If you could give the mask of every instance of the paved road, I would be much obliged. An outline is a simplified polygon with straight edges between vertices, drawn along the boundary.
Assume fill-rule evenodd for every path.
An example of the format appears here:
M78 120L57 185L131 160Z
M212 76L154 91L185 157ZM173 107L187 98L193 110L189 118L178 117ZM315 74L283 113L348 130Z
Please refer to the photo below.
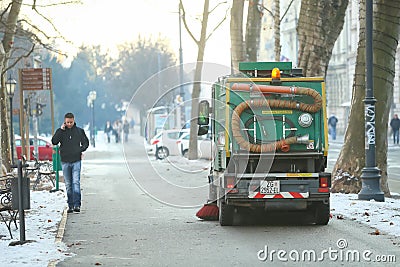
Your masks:
M104 266L261 266L270 265L294 266L294 261L283 262L277 259L277 253L271 250L280 250L288 252L282 258L288 258L289 251L294 258L296 254L314 250L319 258L323 250L344 252L351 250L359 252L372 251L372 258L376 255L395 255L400 261L399 239L384 235L371 235L372 229L350 220L332 219L328 226L303 225L299 220L300 216L281 216L278 221L265 220L251 213L241 216L237 222L241 226L222 227L216 222L199 221L194 215L199 208L188 208L203 203L207 196L204 186L207 172L200 162L191 163L181 162L173 158L168 161L147 160L144 152L142 140L137 136L125 147L115 144L107 146L98 141L96 151L87 151L83 165L84 169L82 178L83 200L82 213L68 215L64 241L76 255L57 265L70 267L77 266L93 266L97 264ZM347 264L345 259L330 260L327 252L323 261L313 263L314 266L326 265L335 266ZM362 261L351 265L358 266L372 265L377 266L391 266L382 264ZM348 244L347 248L341 250L336 243L340 239L344 239ZM151 193L151 198L140 189L132 177L136 179L145 190ZM270 257L265 261L260 261L265 255L264 251L267 246ZM299 265L304 266L311 261L299 261ZM337 257L333 251L331 259ZM170 184L177 185L175 189Z

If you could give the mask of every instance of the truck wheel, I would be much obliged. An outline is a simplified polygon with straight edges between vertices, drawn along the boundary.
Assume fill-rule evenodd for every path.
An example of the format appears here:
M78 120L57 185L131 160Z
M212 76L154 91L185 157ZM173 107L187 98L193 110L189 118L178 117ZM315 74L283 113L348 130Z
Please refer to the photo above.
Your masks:
M189 153L188 149L185 149L182 153L183 157L187 158L188 156L188 151Z
M157 148L155 155L156 155L156 158L161 160L167 158L169 154L169 150L165 147L161 147Z
M315 205L315 223L318 225L327 225L329 221L330 215L330 205L328 204L318 203L316 204Z
M221 226L230 226L233 224L234 212L234 207L232 206L227 205L221 201L219 207L219 221Z

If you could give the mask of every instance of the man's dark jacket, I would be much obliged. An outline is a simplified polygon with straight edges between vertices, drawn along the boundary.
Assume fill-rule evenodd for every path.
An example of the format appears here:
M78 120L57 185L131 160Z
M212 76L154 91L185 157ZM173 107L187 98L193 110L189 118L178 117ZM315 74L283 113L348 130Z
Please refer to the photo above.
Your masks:
M61 128L57 129L54 135L51 140L53 145L60 143L60 154L62 162L68 162L72 163L73 162L80 161L81 159L82 152L86 150L89 145L89 141L83 129L76 126L76 122L70 130L67 126L64 131Z
M390 123L390 127L391 126L393 130L398 130L400 127L400 120L398 117L397 119L393 118Z

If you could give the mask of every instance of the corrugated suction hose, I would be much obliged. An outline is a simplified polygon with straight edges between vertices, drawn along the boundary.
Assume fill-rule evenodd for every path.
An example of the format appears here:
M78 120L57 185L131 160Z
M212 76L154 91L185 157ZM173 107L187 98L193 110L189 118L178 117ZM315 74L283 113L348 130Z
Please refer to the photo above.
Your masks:
M322 108L322 96L315 90L310 88L298 87L277 86L273 86L249 84L242 84L234 83L231 90L259 91L263 93L294 94L311 96L314 100L314 104L308 104L300 102L288 100L270 99L259 98L252 100L248 100L239 104L234 110L232 116L232 134L238 144L241 148L251 152L261 153L264 152L272 152L281 149L286 150L288 145L298 143L298 136L291 137L268 144L252 144L243 137L240 126L240 116L245 109L252 108L268 107L273 108L284 108L305 111L303 112L316 113Z

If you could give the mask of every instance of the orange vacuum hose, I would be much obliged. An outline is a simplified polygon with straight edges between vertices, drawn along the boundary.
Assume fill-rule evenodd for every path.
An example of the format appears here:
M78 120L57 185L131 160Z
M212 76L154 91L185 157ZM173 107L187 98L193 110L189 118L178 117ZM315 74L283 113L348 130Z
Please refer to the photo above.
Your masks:
M257 90L263 93L297 94L311 96L314 100L314 104L308 104L295 101L286 100L270 99L259 98L252 100L248 100L239 104L234 110L232 116L232 132L233 136L240 147L249 151L258 153L265 152L272 152L282 148L286 150L288 145L297 143L297 136L267 144L252 144L243 138L240 127L240 116L245 109L252 108L266 107L275 108L287 108L300 110L306 112L315 113L321 109L322 105L322 97L318 92L310 88L298 87L274 86L241 84L235 83L231 88L234 90L243 90L248 91L253 90Z

